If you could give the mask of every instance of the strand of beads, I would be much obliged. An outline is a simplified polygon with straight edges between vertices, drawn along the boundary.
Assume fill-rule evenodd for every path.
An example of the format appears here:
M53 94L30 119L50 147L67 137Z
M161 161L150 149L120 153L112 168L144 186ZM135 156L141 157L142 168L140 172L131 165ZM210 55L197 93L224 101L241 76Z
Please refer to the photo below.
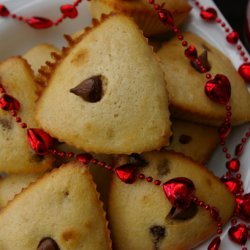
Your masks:
M8 8L4 5L0 3L0 17L6 18L10 17L11 18L19 21L24 22L29 25L33 28L38 29L44 29L59 25L65 18L75 19L78 15L77 6L83 1L81 0L77 0L71 4L65 4L60 7L60 10L62 14L59 18L54 21L44 17L40 17L34 16L29 18L18 15L10 12Z

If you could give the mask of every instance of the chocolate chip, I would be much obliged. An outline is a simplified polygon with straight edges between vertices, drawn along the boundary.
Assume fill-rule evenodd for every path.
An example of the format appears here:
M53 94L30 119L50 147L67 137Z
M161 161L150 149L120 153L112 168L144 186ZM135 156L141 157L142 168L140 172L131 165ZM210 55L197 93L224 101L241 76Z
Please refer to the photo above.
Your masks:
M198 210L197 206L193 203L191 203L189 207L185 209L180 209L173 207L172 208L167 216L167 219L178 220L187 220L192 218L197 214Z
M130 155L129 159L129 163L134 164L139 167L143 167L147 165L148 163L141 155L134 153Z
M12 124L10 120L4 119L0 119L0 127L1 125L3 129L8 129L9 131L12 127Z
M190 62L192 67L197 71L200 73L205 73L201 71L201 67L198 63L198 61L199 61L203 64L202 65L206 70L207 73L210 69L211 71L211 66L208 60L207 50L204 50L200 56L198 58L200 59L198 60L192 61Z
M157 165L158 176L163 176L168 174L169 172L170 174L170 161L166 159L162 159L164 160L159 161Z
M42 239L39 244L37 248L37 250L60 250L59 246L57 244L52 238L47 237L43 239Z
M94 76L83 81L78 85L70 90L70 92L74 94L83 98L84 100L92 103L100 101L102 97L103 93L102 81L102 77L99 75L95 76Z
M179 138L179 142L182 144L188 144L192 139L192 137L187 135L182 134Z
M153 239L154 249L157 250L159 249L160 241L165 238L166 234L166 232L165 227L157 225L153 225L155 226L150 227L149 231L150 233L153 237Z

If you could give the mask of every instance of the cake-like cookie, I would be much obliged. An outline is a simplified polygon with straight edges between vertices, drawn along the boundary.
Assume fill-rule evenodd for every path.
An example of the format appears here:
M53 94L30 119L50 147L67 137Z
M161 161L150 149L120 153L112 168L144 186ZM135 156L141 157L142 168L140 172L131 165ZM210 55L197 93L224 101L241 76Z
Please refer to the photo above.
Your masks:
M133 250L153 249L164 250L185 250L194 248L196 245L209 238L211 235L216 233L217 228L217 224L206 209L198 207L193 203L186 209L178 211L178 209L174 211L171 204L164 193L162 186L157 186L144 180L144 181L139 180L131 185L124 183L116 177L113 177L110 190L109 209L109 213L111 232L113 239L114 248L118 250L126 249ZM140 173L151 176L156 180L161 180L162 184L174 178L181 177L187 178L193 182L195 187L195 194L198 198L211 206L217 208L224 224L233 214L235 204L234 197L226 188L221 181L205 168L179 154L171 152L152 152L143 155L144 162L149 163L140 169Z
M215 103L206 96L204 88L206 81L205 75L201 73L193 67L188 59L184 55L182 47L177 39L174 39L170 41L163 43L157 54L160 58L162 62L162 67L165 73L165 77L169 94L169 100L173 115L177 117L213 125L219 125L225 117L226 113L225 108L223 105ZM192 33L184 33L184 37L188 41L190 45L194 45L197 49L199 56L203 55L205 61L205 53L207 53L207 61L211 68L209 72L214 76L217 74L223 74L228 78L231 84L231 94L230 103L232 107L232 121L234 125L250 121L250 96L245 83L241 78L236 70L230 61L226 56L203 39Z
M35 154L28 143L26 130L22 128L8 112L1 109L0 110L0 172L13 173L34 173L43 172L47 169L52 167L52 158L47 156L39 156ZM20 109L17 114L21 117L23 122L27 123L30 128L38 128L38 125L34 118L35 101L37 100L36 90L37 92L37 85L34 81L33 74L30 67L24 59L16 57L8 59L0 64L0 82L5 88L7 93L17 99L20 103Z
M103 209L98 197L93 181L86 167L78 163L69 163L69 164L54 170L53 172L47 174L16 196L0 213L0 249L8 250L57 249L78 250L101 249L99 250L111 249L111 242Z
M137 0L133 1L129 0L94 0L90 2L90 10L93 17L99 19L102 13L107 14L111 12L117 12L125 14L133 18L135 21L143 31L145 36L152 36L161 34L166 32L170 30L169 27L162 24L152 5L149 4L147 0ZM191 9L191 6L189 5L187 0L170 0L160 1L156 0L155 3L158 4L164 4L164 8L165 8L171 12L173 16L175 21L175 25L179 26L183 22L187 16Z
M31 183L35 181L39 176L38 174L22 174L18 175L10 175L0 179L0 208L4 207L8 202L9 201L13 199L15 195L19 193Z
M212 153L216 147L219 143L218 129L215 127L207 126L205 125L187 121L174 119L172 125L172 129L173 133L171 137L171 141L170 145L165 149L171 150L182 153L187 156L191 157L194 160L201 163L206 163L209 159Z
M170 133L170 125L167 96L164 77L163 73L151 48L136 25L130 18L123 15L110 15L103 18L101 22L93 21L94 27L87 29L77 42L70 39L71 47L63 50L63 57L57 65L52 66L46 70L45 75L51 70L47 87L38 102L36 118L43 129L58 140L74 146L84 151L107 154L123 154L138 153L160 148L168 144Z

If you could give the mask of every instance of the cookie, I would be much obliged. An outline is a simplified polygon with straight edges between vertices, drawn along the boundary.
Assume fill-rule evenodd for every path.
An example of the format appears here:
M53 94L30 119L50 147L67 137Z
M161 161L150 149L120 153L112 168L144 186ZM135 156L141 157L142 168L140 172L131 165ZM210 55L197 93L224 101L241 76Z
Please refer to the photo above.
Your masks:
M124 249L137 250L147 249L174 250L181 250L192 249L200 243L216 233L217 229L216 222L204 208L197 207L193 202L185 211L173 211L173 207L164 193L162 186L157 186L151 183L139 180L131 185L124 183L115 176L111 182L109 205L109 213L111 232L113 241L114 249L120 250ZM221 181L205 168L179 154L171 152L151 152L142 156L147 165L140 168L140 172L155 179L161 180L164 183L171 179L179 177L185 177L189 179L194 183L196 196L207 204L218 209L224 224L233 215L235 203L233 195L225 188Z
M208 161L211 155L219 143L218 129L215 127L208 126L192 122L182 120L174 119L172 125L172 129L173 133L171 137L171 141L170 145L165 149L172 150L176 152L182 153L196 161L204 164Z
M170 30L168 26L163 25L160 20L153 7L149 4L147 0L138 1L122 0L94 0L90 2L90 11L93 17L99 19L102 13L107 14L111 12L117 12L125 14L133 18L138 25L143 31L145 36L152 36L159 35L165 33ZM156 4L164 4L164 8L168 9L172 14L175 21L175 25L178 26L182 23L188 15L192 7L189 5L187 0L167 0L165 1L155 1Z
M18 175L10 175L0 179L0 209L5 206L8 202L9 201L13 199L15 195L21 192L23 188L26 188L30 183L35 181L39 176L38 174L22 174Z
M30 64L32 69L36 75L38 74L38 70L48 61L51 61L52 59L51 53L59 53L59 50L54 46L55 45L43 43L45 44L40 44L32 48L23 55L22 57L27 60L29 64Z
M55 65L47 69L45 74L51 70L51 74L48 78L48 85L38 102L36 118L42 128L54 137L61 141L87 152L106 154L123 154L138 153L160 148L167 145L170 134L170 125L167 96L164 77L158 62L151 48L136 25L130 18L123 15L110 15L103 18L101 22L93 21L93 28L88 28L78 41L70 40L71 47L64 49L63 58Z
M162 63L162 67L165 73L165 77L169 94L169 99L171 110L174 116L185 119L213 125L218 125L222 123L226 114L225 107L222 105L214 102L207 97L204 90L204 87L207 80L204 75L197 70L191 65L189 60L183 55L183 48L177 39L174 39L170 41L163 43L157 54L160 58ZM232 107L232 123L235 125L250 121L250 96L245 83L236 70L228 58L222 53L203 39L192 33L184 33L184 37L188 41L190 45L194 45L197 49L199 57L202 54L207 53L207 61L212 69L208 72L214 76L217 74L223 74L230 80L231 86L231 94L230 103Z
M21 128L20 124L16 123L14 118L7 112L1 109L0 110L0 145L5 145L0 148L0 172L13 173L35 173L42 172L52 167L52 158L48 156L39 156L35 154L28 143L26 130ZM7 93L15 98L19 101L21 106L18 114L22 119L23 122L27 123L30 128L38 128L38 123L34 120L35 102L37 99L36 90L37 92L37 85L34 80L33 74L29 66L25 60L19 57L14 57L9 59L8 59L0 64L0 82L5 88Z
M79 163L70 163L45 175L14 198L0 213L0 249L9 250L17 250L24 249L28 250L35 249L62 249L73 250L96 249L104 250L105 249L111 249L111 244L104 213L94 184L87 168Z

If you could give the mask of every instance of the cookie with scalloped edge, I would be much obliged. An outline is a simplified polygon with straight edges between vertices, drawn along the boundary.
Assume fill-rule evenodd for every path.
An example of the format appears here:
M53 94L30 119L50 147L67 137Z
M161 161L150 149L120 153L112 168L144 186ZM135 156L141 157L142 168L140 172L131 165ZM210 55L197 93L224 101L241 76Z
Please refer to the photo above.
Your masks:
M125 183L113 176L111 184L109 199L109 219L114 248L118 250L128 249L133 250L153 249L170 250L177 250L192 249L196 246L217 232L217 224L206 209L197 207L193 202L187 210L174 210L171 204L165 196L162 186L157 186L144 180L139 180L131 185ZM204 167L179 154L171 152L150 152L142 155L144 161L148 163L137 171L147 176L151 176L156 180L160 180L164 183L171 179L179 177L185 177L189 179L194 183L196 196L207 204L218 209L223 222L227 222L233 214L235 205L235 199L222 182ZM124 164L124 159L120 161Z
M44 176L17 195L0 213L0 249L8 250L33 249L62 249L75 250L94 249L99 250L111 249L111 242L104 211L98 197L95 185L89 172L86 166L73 162L52 171Z
M215 149L219 143L218 128L197 123L182 120L174 119L172 122L172 131L173 133L171 137L171 141L170 145L165 150L172 150L176 152L182 153L187 156L191 157L194 160L203 164L207 162Z
M36 118L42 128L58 140L88 152L108 154L123 154L138 153L160 148L167 145L170 134L170 125L167 96L164 76L157 59L151 48L137 26L130 18L123 15L111 15L103 17L101 22L93 20L93 27L85 29L85 33L76 41L68 37L70 47L63 49L61 58L52 66L47 68L44 73L48 75L48 86L43 93L38 102Z
M171 30L168 26L161 23L157 14L153 7L149 4L147 0L138 1L120 0L94 0L90 2L90 11L93 18L99 19L102 13L108 14L112 12L122 13L129 16L133 18L138 25L143 31L146 37L153 36L163 34ZM154 4L164 4L164 8L168 9L172 13L176 26L179 26L186 18L190 12L191 8L187 0L170 0L160 1L156 0Z
M202 73L195 69L197 67L191 65L189 60L183 55L183 49L178 40L177 39L173 39L170 41L163 43L157 53L161 60L162 68L165 73L165 77L169 94L170 109L175 117L213 125L220 125L225 117L226 113L225 107L222 105L214 102L208 98L204 91L204 87L207 80ZM221 52L199 36L191 33L184 33L184 37L188 41L190 45L194 45L198 51L198 55L203 57L204 62L212 68L209 71L213 77L217 74L224 74L229 80L231 84L231 94L230 103L232 107L232 121L234 125L244 123L250 120L250 95L246 85L228 58Z
M42 172L52 167L52 158L49 156L38 156L31 148L27 139L27 131L21 127L9 113L1 109L0 110L0 172L13 173L35 173ZM13 57L3 61L0 65L0 82L5 88L7 93L17 99L20 103L20 109L18 112L18 116L20 116L23 122L27 123L30 128L38 128L38 123L34 120L35 112L35 102L38 98L36 93L38 89L36 82L35 84L33 73L26 61L19 57Z

